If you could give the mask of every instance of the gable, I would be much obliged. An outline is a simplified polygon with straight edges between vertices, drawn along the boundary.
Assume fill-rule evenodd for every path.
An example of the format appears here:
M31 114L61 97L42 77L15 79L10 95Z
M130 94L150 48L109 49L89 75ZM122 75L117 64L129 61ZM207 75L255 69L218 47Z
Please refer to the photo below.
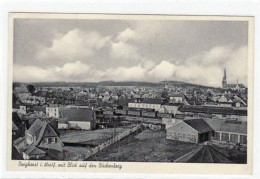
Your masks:
M179 122L181 123L178 123L171 127L167 129L167 132L173 132L180 133L178 132L185 133L194 133L192 134L197 133L199 132L184 122Z
M57 135L53 128L48 124L47 125L43 134L43 137L56 137Z

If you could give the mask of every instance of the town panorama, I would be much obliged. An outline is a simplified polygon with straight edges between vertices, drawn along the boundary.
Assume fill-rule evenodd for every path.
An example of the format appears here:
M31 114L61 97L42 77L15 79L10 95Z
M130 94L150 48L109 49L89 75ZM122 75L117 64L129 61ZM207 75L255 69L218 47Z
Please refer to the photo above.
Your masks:
M248 88L250 89L248 77L248 21L242 21L169 20L106 19L33 19L19 18L14 20L13 49L12 122L12 160L80 161L105 161L106 164L120 162L214 163L245 164L249 161L247 157L248 133L247 129L248 119Z

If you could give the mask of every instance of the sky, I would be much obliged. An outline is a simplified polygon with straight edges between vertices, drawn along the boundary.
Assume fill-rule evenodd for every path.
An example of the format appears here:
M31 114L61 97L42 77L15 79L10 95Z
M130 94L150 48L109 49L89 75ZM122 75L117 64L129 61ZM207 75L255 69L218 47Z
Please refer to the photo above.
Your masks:
M173 80L187 82L209 86L220 87L223 76L224 67L227 69L227 77L228 83L236 83L238 78L239 83L247 84L247 69L248 23L245 21L219 21L155 20L109 20L95 19L91 20L41 19L15 19L14 24L14 46L13 50L14 64L14 82L94 82L111 80L116 81L136 81L157 82L165 80L171 81Z

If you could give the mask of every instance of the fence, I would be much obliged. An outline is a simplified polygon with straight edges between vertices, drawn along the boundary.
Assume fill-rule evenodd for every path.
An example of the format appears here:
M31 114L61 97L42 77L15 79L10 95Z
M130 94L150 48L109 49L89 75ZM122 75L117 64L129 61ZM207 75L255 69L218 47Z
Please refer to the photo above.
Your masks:
M84 157L86 159L88 158L109 146L117 142L123 138L134 132L138 130L142 127L143 124L140 124L136 126L121 133L112 138L105 142L97 146L86 153Z

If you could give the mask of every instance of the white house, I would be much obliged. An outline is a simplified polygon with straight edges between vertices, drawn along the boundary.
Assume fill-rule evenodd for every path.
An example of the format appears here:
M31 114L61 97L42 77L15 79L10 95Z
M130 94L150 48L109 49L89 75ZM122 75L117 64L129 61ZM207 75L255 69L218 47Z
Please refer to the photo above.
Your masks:
M60 117L59 112L59 106L56 104L51 104L47 107L46 108L46 113L47 117L51 117L58 118Z
M26 106L20 105L20 107L18 111L18 113L25 115L27 114L27 110Z
M183 103L184 96L182 95L184 94L170 94L170 102L177 103Z

